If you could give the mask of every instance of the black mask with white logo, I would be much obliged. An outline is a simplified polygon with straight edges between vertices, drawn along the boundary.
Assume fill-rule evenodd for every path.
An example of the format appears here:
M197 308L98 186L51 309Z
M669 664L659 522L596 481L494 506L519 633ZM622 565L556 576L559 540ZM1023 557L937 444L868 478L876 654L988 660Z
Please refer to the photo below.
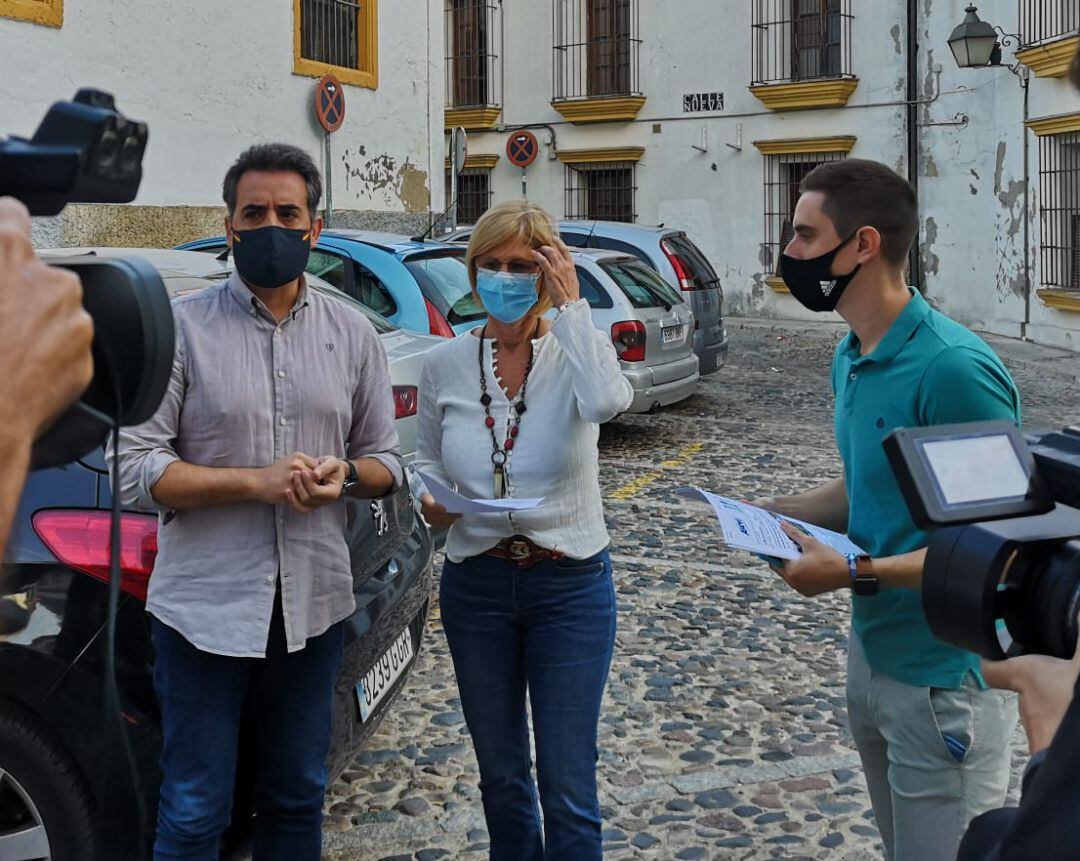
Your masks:
M834 312L842 294L861 269L860 263L850 274L839 276L832 274L832 266L839 252L857 235L857 231L843 241L833 250L816 258L801 260L782 253L780 273L792 296L808 309L815 312Z

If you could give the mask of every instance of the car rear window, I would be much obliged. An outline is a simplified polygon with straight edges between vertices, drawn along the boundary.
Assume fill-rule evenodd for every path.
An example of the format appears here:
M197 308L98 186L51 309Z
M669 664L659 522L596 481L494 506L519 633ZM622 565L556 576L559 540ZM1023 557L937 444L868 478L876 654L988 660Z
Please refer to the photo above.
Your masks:
M686 234L672 234L664 237L663 241L672 253L677 254L691 270L695 289L708 289L719 285L719 279L715 271L705 256Z
M634 308L651 308L659 306L671 307L683 302L682 297L651 268L636 260L604 262L599 265L615 281Z
M486 313L473 295L464 258L464 250L434 255L414 256L405 261L405 266L417 281L424 295L448 321L452 325L471 322L486 318Z

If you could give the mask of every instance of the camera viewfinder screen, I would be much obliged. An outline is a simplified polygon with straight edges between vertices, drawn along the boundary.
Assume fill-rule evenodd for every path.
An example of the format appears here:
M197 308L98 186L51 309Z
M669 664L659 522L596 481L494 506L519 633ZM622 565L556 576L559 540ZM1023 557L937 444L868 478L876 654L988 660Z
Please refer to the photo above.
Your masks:
M1008 436L1003 434L985 436L924 441L921 446L945 503L952 506L1026 497L1029 489L1030 479Z

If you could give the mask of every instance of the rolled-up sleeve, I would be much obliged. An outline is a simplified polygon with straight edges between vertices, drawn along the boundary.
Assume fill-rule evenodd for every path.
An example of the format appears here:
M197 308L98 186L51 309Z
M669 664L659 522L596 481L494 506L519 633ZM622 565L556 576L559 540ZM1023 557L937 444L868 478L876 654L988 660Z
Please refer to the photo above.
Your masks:
M395 411L392 387L386 354L379 338L371 324L364 320L362 368L353 398L353 418L348 441L347 457L351 460L370 458L379 462L391 473L394 483L392 491L400 487L404 478L399 439L394 425Z
M186 358L182 335L178 326L172 371L164 397L155 414L146 423L121 430L119 437L119 481L122 504L126 507L148 510L163 510L152 495L152 490L169 466L180 459L176 447L180 417L186 390ZM113 454L110 441L106 460L111 471L113 463Z

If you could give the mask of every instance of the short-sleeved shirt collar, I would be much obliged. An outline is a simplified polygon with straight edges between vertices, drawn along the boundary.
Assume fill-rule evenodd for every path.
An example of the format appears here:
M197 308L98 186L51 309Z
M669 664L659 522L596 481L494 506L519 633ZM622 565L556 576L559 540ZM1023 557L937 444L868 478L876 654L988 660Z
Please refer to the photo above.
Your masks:
M931 311L931 307L917 290L909 288L912 297L873 352L866 356L860 356L860 342L854 332L849 333L840 348L848 354L852 362L858 364L871 362L882 364L892 361L899 353Z

